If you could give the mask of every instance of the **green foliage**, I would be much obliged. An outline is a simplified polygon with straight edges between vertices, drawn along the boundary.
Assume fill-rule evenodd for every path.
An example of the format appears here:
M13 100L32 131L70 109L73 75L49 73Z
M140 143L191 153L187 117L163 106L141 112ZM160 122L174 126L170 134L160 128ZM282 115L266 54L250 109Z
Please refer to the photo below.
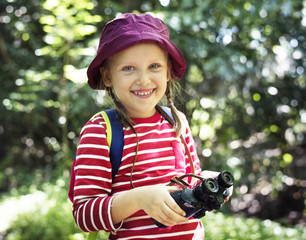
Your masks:
M24 184L28 185L34 181L39 186L45 181L55 180L64 170L71 166L81 126L103 105L103 100L96 101L97 95L84 86L86 79L86 69L95 50L96 46L95 35L99 35L97 23L103 24L103 17L94 13L98 7L103 9L103 5L96 5L91 1L44 1L40 1L2 1L0 5L2 10L0 20L1 30L0 39L2 68L0 69L1 77L0 101L3 106L1 109L0 138L2 145L0 152L0 191L5 191ZM107 0L102 4L109 4ZM110 17L105 15L106 20ZM80 116L80 112L85 113Z
M264 239L271 240L276 240L280 239L285 240L298 240L306 238L306 232L305 228L300 227L292 228L284 227L277 223L273 222L269 220L261 221L252 218L234 217L230 217L225 215L221 213L210 213L202 219L205 229L205 240L225 240L223 239L232 240L260 240Z

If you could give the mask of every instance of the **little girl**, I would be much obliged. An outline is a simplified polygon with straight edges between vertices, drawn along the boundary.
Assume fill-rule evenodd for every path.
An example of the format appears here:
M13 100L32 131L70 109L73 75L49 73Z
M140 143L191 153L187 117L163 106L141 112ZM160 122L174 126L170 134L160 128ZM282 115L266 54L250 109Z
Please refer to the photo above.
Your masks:
M122 122L124 137L124 144L121 163L114 179L112 179L112 168L109 156L109 148L106 138L107 134L105 121L101 115L94 117L82 129L77 153L75 169L76 179L74 190L73 214L76 222L80 229L87 232L103 230L110 232L109 239L204 239L204 231L201 221L197 219L188 219L184 217L185 213L176 203L169 194L180 189L174 186L166 186L172 177L190 173L201 174L200 164L188 123L183 113L177 111L172 100L172 86L174 82L182 77L186 68L185 60L181 52L169 38L168 30L162 21L147 14L142 15L127 13L107 23L101 34L97 55L88 68L88 82L92 89L103 89L107 91L114 103ZM175 124L171 125L160 112L158 105L163 96L166 96ZM152 218L167 226L167 228L159 228L152 222ZM186 150L182 141L186 141L187 146ZM185 138L179 138L183 134ZM190 164L190 157L193 162Z

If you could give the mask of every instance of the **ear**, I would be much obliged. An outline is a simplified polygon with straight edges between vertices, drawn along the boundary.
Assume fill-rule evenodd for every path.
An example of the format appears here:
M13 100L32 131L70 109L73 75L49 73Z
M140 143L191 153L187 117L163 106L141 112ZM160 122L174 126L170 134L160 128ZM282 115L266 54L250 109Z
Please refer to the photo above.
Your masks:
M104 67L100 67L99 70L101 75L101 79L106 87L111 87L112 85L111 78L110 80L110 75L108 69Z

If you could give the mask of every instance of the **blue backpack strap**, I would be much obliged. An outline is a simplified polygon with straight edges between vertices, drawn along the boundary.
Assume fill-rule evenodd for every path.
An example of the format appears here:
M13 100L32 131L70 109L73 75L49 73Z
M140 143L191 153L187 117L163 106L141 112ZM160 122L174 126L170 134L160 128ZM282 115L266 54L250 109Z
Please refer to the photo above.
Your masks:
M160 106L167 115L166 117L163 112L160 112L167 121L167 116L169 116L172 120L174 123L174 119L171 112L171 109L167 107L161 106Z
M121 122L120 123L120 118L118 114L116 109L109 109L104 111L107 115L110 123L111 129L111 133L110 154L110 159L112 166L112 178L113 180L119 168L121 162L123 149L124 142L123 137L123 126Z
M175 123L175 121L171 112L171 109L167 107L161 106L158 105L156 108L165 119L173 126ZM186 138L186 134L183 130L182 135L185 140Z
M161 115L173 126L175 123L175 121L172 115L171 110L170 108L162 106L157 105L156 108Z

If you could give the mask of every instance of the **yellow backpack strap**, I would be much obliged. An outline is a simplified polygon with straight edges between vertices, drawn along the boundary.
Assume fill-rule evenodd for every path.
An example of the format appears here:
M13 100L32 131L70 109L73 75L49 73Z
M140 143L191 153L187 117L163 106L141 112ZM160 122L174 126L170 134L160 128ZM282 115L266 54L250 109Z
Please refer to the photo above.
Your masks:
M107 134L107 142L110 148L111 144L112 138L112 130L109 118L108 117L108 116L105 111L102 111L97 113L90 119L92 119L99 115L103 115L102 116L106 124Z
M111 126L110 121L107 114L105 113L107 112L101 111L100 113L102 116L106 124L107 134L107 140L109 147L111 147L112 137L112 130Z

